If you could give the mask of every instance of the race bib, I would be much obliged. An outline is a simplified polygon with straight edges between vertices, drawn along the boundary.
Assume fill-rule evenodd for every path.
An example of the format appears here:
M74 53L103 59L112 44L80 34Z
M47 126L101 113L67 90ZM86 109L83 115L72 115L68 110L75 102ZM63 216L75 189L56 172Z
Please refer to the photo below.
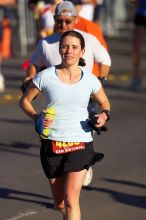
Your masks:
M83 142L66 142L56 141L52 141L53 152L57 154L62 154L71 152L79 150L81 150L85 149L85 143Z

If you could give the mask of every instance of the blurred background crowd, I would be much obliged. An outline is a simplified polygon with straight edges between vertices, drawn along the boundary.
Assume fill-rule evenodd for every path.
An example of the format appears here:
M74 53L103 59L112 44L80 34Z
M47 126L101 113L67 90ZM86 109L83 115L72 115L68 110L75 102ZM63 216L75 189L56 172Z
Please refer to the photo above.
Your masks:
M29 1L32 2L37 2L36 6L40 9L34 9L28 4L29 0L16 0L14 5L0 7L0 17L1 25L0 29L1 39L1 46L2 44L1 51L4 58L10 58L19 54L16 53L20 52L22 56L26 56L30 45L32 45L36 42L38 34L38 25L39 16L44 16L44 21L50 12L50 10L54 10L53 7L62 0L50 0L42 1L44 0ZM118 36L120 30L126 28L131 28L133 22L133 18L134 8L130 1L126 0L82 0L82 7L79 13L79 15L87 19L91 20L95 22L99 22L102 28L103 32L106 37L111 37ZM52 21L50 16L50 18L44 25L51 29L53 21ZM16 46L20 46L20 50L16 52ZM16 38L20 45L15 45ZM8 47L4 49L4 45ZM51 5L52 8L47 6ZM76 3L79 0L75 0ZM39 10L41 11L39 15Z
M54 29L54 21L53 16L54 10L56 6L61 0L10 0L10 4L4 4L5 0L2 0L0 6L0 49L1 59L11 59L15 57L28 57L31 52L40 38L47 36L53 33ZM142 3L146 9L146 0L141 1L131 0L74 0L73 2L80 7L78 11L79 12L79 16L83 17L100 25L103 35L105 39L112 38L118 38L123 31L127 30L131 32L131 36L134 32L134 17L138 6L138 2L142 2ZM141 82L139 76L136 76L131 83L131 89L137 89ZM4 92L4 78L0 72L0 92ZM140 61L138 59L140 58L134 58L133 65L139 65ZM136 74L140 70L136 69ZM133 47L132 42L131 43L131 47ZM136 46L134 49L136 50Z

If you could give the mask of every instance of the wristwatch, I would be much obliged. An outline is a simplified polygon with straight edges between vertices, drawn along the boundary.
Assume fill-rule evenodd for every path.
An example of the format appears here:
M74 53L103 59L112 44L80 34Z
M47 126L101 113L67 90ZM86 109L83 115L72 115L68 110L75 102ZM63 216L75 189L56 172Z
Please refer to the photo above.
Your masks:
M105 85L107 82L108 78L106 77L98 77L98 78L102 85Z
M105 113L107 117L107 121L110 120L110 114L111 116L110 111L111 110L103 110L102 113Z

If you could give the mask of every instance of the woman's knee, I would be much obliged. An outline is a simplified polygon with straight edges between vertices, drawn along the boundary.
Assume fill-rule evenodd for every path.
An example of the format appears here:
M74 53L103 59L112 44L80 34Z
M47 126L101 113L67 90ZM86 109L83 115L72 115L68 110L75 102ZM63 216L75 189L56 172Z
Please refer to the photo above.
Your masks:
M78 203L79 205L79 192L77 191L73 191L75 192L69 193L71 194L67 193L64 198L65 206L71 208L75 207Z

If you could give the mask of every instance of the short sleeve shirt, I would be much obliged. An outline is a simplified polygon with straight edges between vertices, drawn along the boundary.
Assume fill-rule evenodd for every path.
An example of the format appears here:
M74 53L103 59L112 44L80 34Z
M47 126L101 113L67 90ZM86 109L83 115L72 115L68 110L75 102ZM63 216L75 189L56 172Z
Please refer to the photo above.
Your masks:
M89 129L88 118L88 112L87 108L91 94L97 92L101 88L101 84L99 80L92 74L87 73L83 69L83 76L79 82L72 84L67 84L62 82L57 76L56 67L47 68L47 69L37 74L33 81L33 82L40 91L42 91L43 95L44 104L43 109L46 109L49 104L52 103L56 113L55 119L51 128L51 132L48 139L60 141L84 142L88 142L92 141L91 129Z

